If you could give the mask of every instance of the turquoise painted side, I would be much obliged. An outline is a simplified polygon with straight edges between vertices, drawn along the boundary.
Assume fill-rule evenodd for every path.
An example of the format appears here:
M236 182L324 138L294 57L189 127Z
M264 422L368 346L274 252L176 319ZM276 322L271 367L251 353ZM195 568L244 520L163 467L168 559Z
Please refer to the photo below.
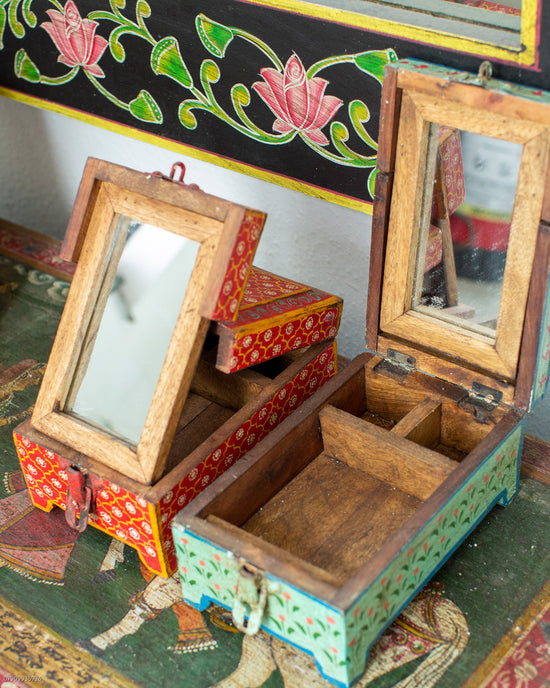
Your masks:
M548 387L548 383L550 364L550 291L547 293L544 314L542 321L537 362L534 385L532 391L531 408L541 399L545 396Z
M473 474L362 593L348 610L339 610L318 600L274 575L266 572L268 595L262 629L291 643L313 656L322 675L337 686L351 686L363 673L370 646L496 503L507 504L517 491L523 430L522 422L509 435L483 462ZM203 610L212 600L231 610L233 604L241 562L233 554L211 544L178 524L177 518L173 525L181 584L185 601Z

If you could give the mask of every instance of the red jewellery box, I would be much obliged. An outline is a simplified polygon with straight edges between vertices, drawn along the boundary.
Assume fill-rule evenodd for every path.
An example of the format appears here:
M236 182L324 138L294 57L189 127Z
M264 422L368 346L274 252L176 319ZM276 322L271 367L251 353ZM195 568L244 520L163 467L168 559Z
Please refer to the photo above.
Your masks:
M153 571L167 577L177 566L169 523L176 513L336 373L335 337L341 316L342 299L250 266L266 216L158 175L148 175L91 158L87 163L67 231L64 255L78 263L31 420L14 429L15 443L34 505L48 511L57 505L65 509L68 522L80 531L91 525L136 548L142 561Z
M355 359L179 514L172 523L184 599L202 610L213 601L231 609L235 625L249 635L262 629L312 654L322 675L338 686L351 686L363 674L370 646L496 503L506 505L516 493L525 414L546 389L550 356L550 315L547 304L550 245L550 200L547 189L550 130L550 95L492 80L485 68L479 76L461 74L423 63L404 61L388 65L383 88L367 314L367 352ZM462 156L463 132L485 144L508 142L511 157L519 157L514 187L500 219L509 226L504 269L468 279L457 274L451 219L484 211L474 207L470 170Z

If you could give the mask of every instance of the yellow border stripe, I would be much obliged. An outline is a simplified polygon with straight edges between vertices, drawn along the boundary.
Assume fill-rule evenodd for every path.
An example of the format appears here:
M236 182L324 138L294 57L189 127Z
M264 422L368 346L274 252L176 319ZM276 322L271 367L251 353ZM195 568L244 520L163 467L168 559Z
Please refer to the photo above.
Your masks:
M159 135L153 134L66 106L47 100L42 99L0 86L0 96L4 96L16 101L64 115L91 125L97 126L125 136L206 162L271 183L288 188L301 193L369 214L372 214L372 202L364 201L318 187L281 175L203 150Z
M538 3L543 0L523 0L522 8L521 34L520 39L523 49L508 48L465 37L450 33L400 23L395 21L377 18L354 12L312 4L298 0L245 0L251 4L262 5L332 22L344 24L401 39L430 44L434 46L452 50L516 63L527 66L534 66L537 58L537 23Z

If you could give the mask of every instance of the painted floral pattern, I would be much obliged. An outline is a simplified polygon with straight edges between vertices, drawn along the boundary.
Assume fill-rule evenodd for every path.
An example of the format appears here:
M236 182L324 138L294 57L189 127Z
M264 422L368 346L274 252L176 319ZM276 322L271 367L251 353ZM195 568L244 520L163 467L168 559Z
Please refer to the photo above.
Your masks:
M523 429L520 424L482 463L446 504L437 512L363 592L347 611L335 609L295 588L271 573L267 573L268 599L262 625L265 630L312 654L321 673L337 685L348 686L363 673L369 649L376 639L497 501L505 505L516 494ZM194 535L192 530L176 519L173 527L184 599L203 610L212 600L232 609L240 564L233 555Z
M321 130L334 116L343 103L340 98L324 94L329 81L318 77L308 77L299 56L293 55L286 63L283 73L273 68L263 68L260 73L265 82L256 82L251 86L263 99L277 117L273 125L273 130L285 134L295 130L314 143L325 146L330 142Z
M58 61L70 67L81 67L98 78L106 76L100 66L97 64L108 44L106 39L96 34L97 22L82 18L75 3L69 0L65 6L64 11L48 10L47 13L51 20L50 22L43 22L41 26L49 34L60 53Z
M182 92L177 112L180 125L190 133L208 118L198 119L198 113L206 113L253 141L271 146L288 144L297 136L318 155L332 164L365 169L365 189L373 196L376 171L377 140L367 129L371 116L369 106L360 98L353 98L347 103L333 92L340 85L321 74L329 68L340 65L354 71L359 79L382 83L384 66L397 58L393 49L367 51L354 54L331 55L307 67L296 51L282 58L262 38L235 26L228 26L202 14L195 16L195 28L202 47L209 55L202 60L197 74L190 72L179 39L173 34L159 37L147 26L154 10L146 0L136 0L133 18L130 5L119 0L98 0L98 7L108 5L108 9L96 9L83 16L76 0L49 0L53 8L46 11L47 21L31 10L33 0L26 0L20 8L23 21L16 19L20 0L0 0L0 51L6 27L19 39L25 38L27 31L38 27L48 32L59 53L58 61L69 71L54 75L44 74L29 41L29 50L21 47L15 54L14 71L17 77L34 84L56 87L69 83L82 72L96 90L114 106L143 122L160 125L166 120L163 110L149 91L142 88L130 102L120 99L106 84L107 47L110 54L109 72L113 71L113 63L132 63L126 40L132 38L131 47L137 45L136 40L144 42L150 56L150 66L154 76L171 80L173 93ZM229 50L239 50L239 43L245 48L254 47L265 64L259 71L263 81L233 84L227 94L227 86L216 87L222 74L222 62ZM275 117L271 130L258 122L266 105Z

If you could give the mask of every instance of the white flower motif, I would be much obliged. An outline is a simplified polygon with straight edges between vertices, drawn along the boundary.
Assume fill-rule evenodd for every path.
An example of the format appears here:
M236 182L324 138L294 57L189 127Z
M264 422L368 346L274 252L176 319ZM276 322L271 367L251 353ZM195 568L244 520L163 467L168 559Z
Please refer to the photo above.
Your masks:
M284 389L281 389L278 395L279 399L282 400L287 396L287 388L282 388Z
M306 329L309 330L313 327L314 323L314 321L313 317L310 316L307 320L305 326Z
M278 355L281 352L282 346L283 345L277 344L273 347L273 351L274 355Z
M113 493L118 494L120 493L121 489L119 486L113 483L109 483L109 485Z
M328 372L331 373L333 372L335 366L333 361L331 361L327 367Z
M68 475L65 470L60 470L58 473L59 478L64 481L66 482L68 479Z
M269 420L269 421L271 425L275 425L277 423L278 417L278 413L276 412L274 413L273 413Z
M35 491L38 496L42 498L44 497L44 494L40 488L36 488L36 490Z
M311 335L311 341L314 342L318 341L320 337L320 333L317 331Z
M210 482L210 476L207 475L203 477L202 481L202 485L205 486Z
M107 490L104 489L100 490L100 491L98 496L102 498L100 499L107 500L109 499L109 494Z
M232 280L229 280L224 283L223 289L223 293L225 296L229 296L232 292L233 288L233 284Z
M312 389L316 387L318 382L318 378L316 377L315 377L310 380L309 385L310 389Z
M27 467L30 472L34 475L37 475L38 471L34 465L30 464L28 464Z
M131 537L135 540L140 540L141 538L141 536L139 532L136 528L132 527L129 528L129 533Z
M267 409L266 407L262 407L259 412L258 415L259 419L262 420L264 419L267 414Z
M218 448L213 454L212 457L215 462L219 461L222 455L222 453L221 449Z
M177 501L178 505L179 506L181 507L185 505L187 500L187 498L185 494L182 495L181 494Z
M169 517L170 516L166 513L163 513L161 517L161 519L162 523L166 523Z
M170 491L166 493L166 494L163 498L163 503L165 504L169 504L171 501L173 497L173 491Z
M137 500L138 505L142 507L142 508L146 508L147 506L147 501L142 497L138 497Z
M58 490L63 488L63 484L56 478L52 478L52 483Z
M152 534L152 528L148 521L143 521L141 525L144 532L148 534Z
M270 329L269 329L264 333L263 337L265 342L267 342L271 341L273 335L273 331Z
M335 327L331 327L329 331L329 337L332 337L336 336L337 332L337 328Z
M302 370L299 377L300 380L303 381L307 378L308 374L308 371L306 370Z
M235 313L236 310L238 306L238 301L237 299L233 299L230 304L229 309L231 313Z
M296 394L295 394L290 398L289 405L292 407L296 405L298 398Z
M53 496L53 491L51 487L48 485L46 485L44 486L44 490L49 496Z
M45 453L46 457L52 461L53 461L57 458L55 454L50 450L45 450Z
M242 256L245 250L246 246L245 242L244 241L240 241L237 245L236 250L236 252L238 256Z
M322 354L319 359L321 366L324 366L327 360L328 356L328 355L326 352Z
M236 436L236 437L239 441L244 436L245 432L243 428L242 427L237 431Z
M248 445L252 445L255 441L256 436L255 433L251 433L247 438L247 441Z
M245 279L248 271L248 266L245 264L244 264L240 267L239 272L239 278L241 281Z
M113 513L117 518L121 518L123 516L123 512L118 506L114 506L112 509Z
M146 545L145 549L148 555L152 557L156 556L156 552L153 547L149 546L151 545Z
M259 350L253 350L251 354L250 355L250 359L253 363L254 362L258 360L260 355L258 351Z
M198 470L196 467L192 469L188 475L188 476L190 480L194 480L197 478L198 474Z
M133 515L137 512L135 505L127 499L124 506L128 513Z
M32 476L27 475L26 477L26 481L31 485L34 485L36 481L35 480Z
M41 457L38 457L37 460L38 465L39 465L44 468L45 467L48 465L46 461Z
M292 323L288 323L285 329L286 334L289 335L293 333L294 329L294 325Z
M99 514L100 518L106 523L110 524L112 520L112 518L110 514L103 510L99 512Z
M245 336L243 340L242 344L244 348L248 348L252 343L252 341L253 341L251 336Z
M293 344L293 348L299 348L302 344L302 339L301 337L297 337L294 342Z
M116 529L115 533L116 533L117 538L121 539L122 540L126 540L127 538L127 534L124 530L120 529Z

